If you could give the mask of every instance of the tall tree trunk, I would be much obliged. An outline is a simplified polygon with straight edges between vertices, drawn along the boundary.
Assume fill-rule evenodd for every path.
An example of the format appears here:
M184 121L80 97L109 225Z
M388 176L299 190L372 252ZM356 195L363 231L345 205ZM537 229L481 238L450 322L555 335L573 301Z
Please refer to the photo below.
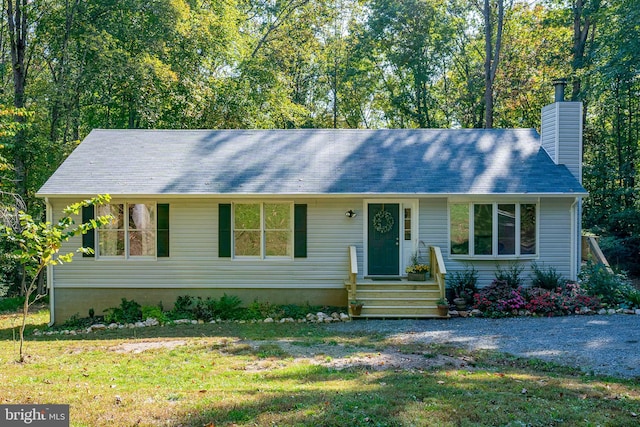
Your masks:
M6 0L6 13L10 43L14 89L14 107L20 111L25 107L25 91L28 63L26 58L28 26L26 9L28 0ZM14 138L13 157L13 163L15 174L15 185L16 193L25 200L27 191L26 187L27 163L26 135L23 126L19 126ZM13 118L18 123L22 125L25 121L25 115L19 114Z
M584 67L585 63L585 56L588 37L595 29L595 23L593 19L593 13L599 9L600 0L578 0L574 0L572 7L573 21L573 51L572 68L575 74L572 85L572 90L571 101L577 101L581 99L581 80L576 72ZM591 1L593 10L588 11L585 4Z
M485 128L493 128L493 111L494 103L493 88L500 56L504 21L504 0L497 0L497 10L495 43L494 41L493 32L494 26L490 0L484 0L482 11L484 21L485 53L484 71L485 83L484 101L485 107Z

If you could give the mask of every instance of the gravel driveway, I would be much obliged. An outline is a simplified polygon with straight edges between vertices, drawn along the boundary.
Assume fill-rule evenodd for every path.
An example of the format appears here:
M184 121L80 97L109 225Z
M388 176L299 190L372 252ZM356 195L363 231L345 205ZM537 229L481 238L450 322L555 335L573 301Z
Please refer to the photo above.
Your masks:
M640 379L640 315L620 315L574 316L548 318L524 317L501 319L469 318L456 318L448 320L363 320L327 325L327 327L337 331L370 333L379 332L405 342L437 343L458 345L471 349L489 349L520 356L536 358L581 368L585 372Z

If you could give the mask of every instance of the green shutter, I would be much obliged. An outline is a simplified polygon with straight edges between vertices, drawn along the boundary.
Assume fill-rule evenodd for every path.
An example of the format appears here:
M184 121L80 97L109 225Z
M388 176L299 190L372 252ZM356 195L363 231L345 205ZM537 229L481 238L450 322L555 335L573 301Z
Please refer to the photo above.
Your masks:
M219 257L227 258L231 257L231 241L232 237L231 204L219 204L219 228L218 243Z
M157 257L169 257L169 204L157 204Z
M294 207L294 257L299 258L307 258L307 204L296 204Z
M82 235L82 246L86 248L92 248L95 252L95 229L93 229ZM87 223L95 219L95 214L94 205L88 206L83 206L82 211L82 223ZM83 257L95 257L95 253L83 253Z

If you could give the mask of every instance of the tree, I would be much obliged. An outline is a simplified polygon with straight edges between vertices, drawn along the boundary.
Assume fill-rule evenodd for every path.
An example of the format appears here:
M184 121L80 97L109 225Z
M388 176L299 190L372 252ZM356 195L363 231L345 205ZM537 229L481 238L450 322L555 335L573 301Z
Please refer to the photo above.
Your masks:
M442 2L430 0L406 0L402 1L372 0L368 24L369 49L377 62L380 78L386 90L390 108L385 111L389 125L399 127L437 127L447 125L443 111L439 106L442 105L436 83L446 74L447 64L452 56L454 32L450 23L450 16Z
M17 245L19 249L13 254L24 267L30 279L30 283L26 289L22 312L22 321L19 334L20 339L19 354L19 361L24 363L24 332L26 325L26 320L30 306L45 295L37 292L37 280L47 267L72 262L74 252L61 254L62 245L72 237L78 234L84 234L109 222L111 216L101 216L86 223L76 225L72 216L78 216L83 207L104 204L110 201L110 195L99 195L97 197L70 205L64 209L64 216L54 225L48 222L41 222L34 220L32 216L24 212L18 212L19 228L4 225L0 226L0 236L12 243ZM92 248L79 248L76 252L92 253Z
M484 79L485 83L484 94L484 99L485 109L484 116L485 128L493 128L494 102L494 83L500 60L505 14L504 0L494 0L495 4L490 0L484 0L481 10L483 18L484 40L485 47L484 68Z

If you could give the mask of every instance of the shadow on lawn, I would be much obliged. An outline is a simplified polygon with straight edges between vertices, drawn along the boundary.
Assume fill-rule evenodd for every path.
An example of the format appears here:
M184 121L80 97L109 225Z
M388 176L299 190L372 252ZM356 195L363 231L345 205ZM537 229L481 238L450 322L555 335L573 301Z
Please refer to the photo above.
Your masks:
M470 372L437 370L420 372L399 370L371 373L362 369L339 371L317 366L313 366L293 377L285 371L270 372L260 376L253 390L247 390L236 398L226 398L177 415L176 424L185 426L258 425L342 426L465 425L545 425L595 423L615 421L615 425L632 425L635 420L632 411L639 393L625 402L603 387L577 381L569 375L567 383L560 377L531 376L530 372L511 367L499 372L485 371ZM293 383L283 389L282 383Z

